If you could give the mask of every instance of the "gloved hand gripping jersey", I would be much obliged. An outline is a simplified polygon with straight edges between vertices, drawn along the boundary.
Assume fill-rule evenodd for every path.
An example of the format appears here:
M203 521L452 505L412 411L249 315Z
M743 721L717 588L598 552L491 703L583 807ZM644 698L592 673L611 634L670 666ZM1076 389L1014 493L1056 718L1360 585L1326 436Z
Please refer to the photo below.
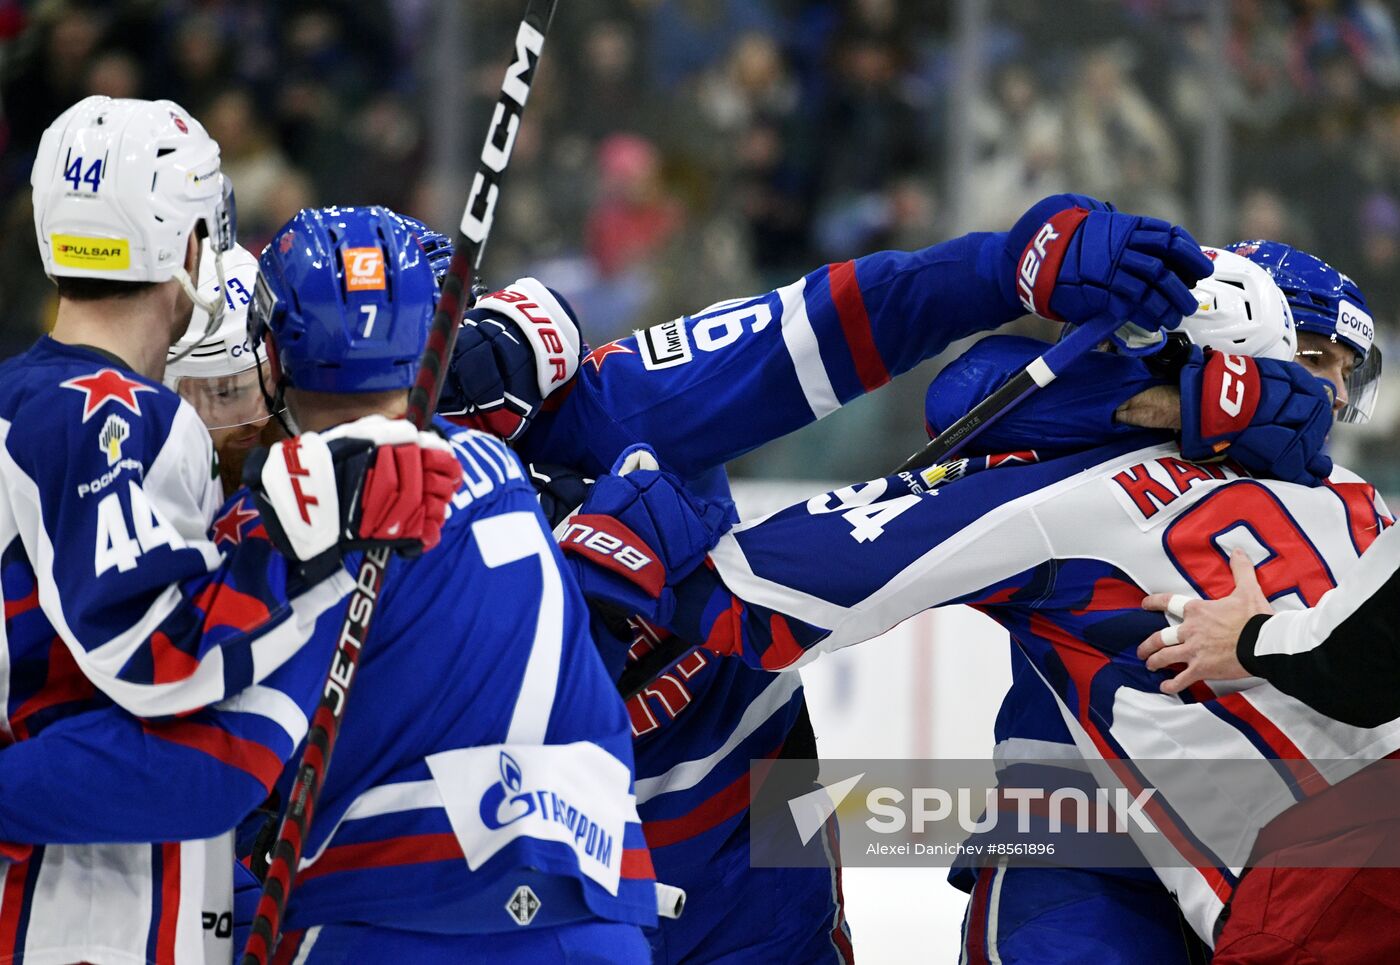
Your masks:
M437 410L450 419L508 440L517 438L539 412L545 398L569 383L579 369L583 346L577 320L566 300L534 278L522 278L502 290L483 296L465 317L457 338Z
M1331 473L1333 462L1321 449L1332 426L1332 402L1335 389L1325 380L1313 376L1297 363L1232 354L1194 347L1180 375L1182 427L1181 447L1184 457L1198 460L1226 453L1247 468L1286 481L1315 486Z
M559 538L560 548L572 566L585 596L592 603L602 603L628 615L639 615L651 622L666 625L675 611L674 586L697 568L730 524L727 506L695 496L671 473L661 470L651 450L641 445L628 448L618 457L611 474L596 480L578 513L569 520Z
M250 487L271 540L305 580L315 583L336 570L345 551L385 546L412 557L438 544L448 502L462 479L461 468L446 441L433 432L420 432L405 420L372 415L321 433L304 433L253 454L244 466L244 482Z

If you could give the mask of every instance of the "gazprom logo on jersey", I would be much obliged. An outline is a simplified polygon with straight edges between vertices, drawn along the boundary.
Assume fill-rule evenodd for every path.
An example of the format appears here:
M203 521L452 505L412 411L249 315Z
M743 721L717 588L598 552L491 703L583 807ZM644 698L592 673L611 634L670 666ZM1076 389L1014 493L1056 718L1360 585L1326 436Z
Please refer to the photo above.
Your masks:
M1374 323L1369 313L1343 298L1339 305L1337 328L1338 335L1355 345L1359 352L1364 355L1370 349L1374 339Z
M513 744L466 748L430 755L428 764L469 867L474 871L507 846L523 849L514 859L563 869L576 865L577 871L616 895L621 873L626 824L638 821L629 770L623 763L593 743L577 742L564 745Z
M616 842L614 836L605 831L599 823L557 791L550 789L525 789L522 769L512 756L501 750L500 757L501 782L488 789L481 799L480 810L483 824L491 830L498 830L510 824L535 816L562 826L572 834L577 849L605 865L610 863Z

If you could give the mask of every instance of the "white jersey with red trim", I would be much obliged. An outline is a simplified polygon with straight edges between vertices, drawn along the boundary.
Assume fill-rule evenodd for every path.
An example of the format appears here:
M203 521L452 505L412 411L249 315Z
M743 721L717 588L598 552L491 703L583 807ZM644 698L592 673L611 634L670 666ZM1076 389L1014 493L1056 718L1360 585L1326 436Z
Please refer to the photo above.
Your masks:
M1347 573L1389 520L1372 487L1341 468L1319 489L1251 478L1232 464L1187 463L1171 444L1142 448L1118 445L1036 464L1002 466L930 491L913 475L890 477L828 493L733 529L711 554L715 569L703 568L681 585L674 630L715 650L771 670L797 667L820 652L868 640L925 608L950 603L973 604L1001 623L1052 691L1076 744L1105 785L1141 789L1151 760L1281 761L1246 791L1162 779L1144 812L1156 830L1134 836L1202 938L1208 941L1260 828L1290 806L1400 748L1400 721L1367 730L1332 721L1258 679L1199 685L1178 698L1158 692L1164 674L1149 672L1135 654L1138 643L1163 625L1160 616L1139 609L1147 592L1169 592L1214 597L1230 593L1229 549L1242 546L1255 562L1262 589L1281 610L1313 605Z

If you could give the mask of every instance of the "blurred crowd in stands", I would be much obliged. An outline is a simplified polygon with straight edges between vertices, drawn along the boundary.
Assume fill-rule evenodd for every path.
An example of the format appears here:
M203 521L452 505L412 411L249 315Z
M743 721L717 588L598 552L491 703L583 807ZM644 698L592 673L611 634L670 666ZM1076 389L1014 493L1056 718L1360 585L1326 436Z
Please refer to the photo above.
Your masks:
M916 248L950 236L953 205L974 212L970 228L1002 229L1040 196L1072 189L1197 228L1204 130L1223 113L1229 132L1226 235L1203 243L1266 236L1305 246L1354 276L1370 300L1386 347L1400 346L1400 45L1393 2L1374 0L990 0L980 46L984 80L968 124L953 126L949 93L957 67L953 0L594 0L562 4L511 167L486 261L489 281L535 272L571 298L594 345L718 300L782 285L816 265L884 247ZM305 204L381 202L449 228L466 193L433 162L443 84L464 90L470 166L499 85L524 0L461 0L461 56L446 59L435 40L446 0L107 0L0 0L0 356L24 347L45 324L52 302L33 246L27 179L39 133L65 107L87 93L176 98L221 142L238 194L240 240L256 252L280 223ZM815 429L745 460L740 471L837 479L880 474L919 443L925 368ZM1370 434L1337 437L1338 454L1393 492L1400 492L1400 468L1391 444L1400 434L1400 381L1390 380ZM971 177L954 186L948 174L954 128L973 139ZM1227 37L1207 26L1210 3L1226 3Z

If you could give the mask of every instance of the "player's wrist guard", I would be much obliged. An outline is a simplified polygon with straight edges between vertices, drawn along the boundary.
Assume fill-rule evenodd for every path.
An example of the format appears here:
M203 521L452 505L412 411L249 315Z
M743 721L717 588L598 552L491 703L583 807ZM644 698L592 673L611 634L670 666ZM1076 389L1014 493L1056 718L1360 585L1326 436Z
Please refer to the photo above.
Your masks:
M345 551L387 546L404 555L416 555L438 543L448 501L462 480L461 468L446 441L433 432L420 432L404 420L372 415L321 433L303 433L250 456L244 468L244 483L251 489L271 541L307 582L319 581L338 569Z
M566 300L535 278L522 278L506 288L481 297L466 317L457 338L437 411L456 422L476 428L507 440L518 439L539 412L545 399L569 385L578 372L583 348L578 322Z
M1177 327L1182 317L1195 311L1197 304L1189 289L1214 269L1187 230L1158 219L1120 213L1106 203L1085 196L1066 194L1048 197L1031 208L1006 235L1005 252L1009 269L1003 281L1004 296L1025 310L1046 318L1080 326L1110 317L1142 335ZM1123 349L1135 354L1155 350L1160 340L1131 339L1126 335L1114 337Z
M1332 460L1322 450L1332 423L1330 386L1293 362L1237 355L1194 347L1180 375L1182 428L1181 451L1186 458L1199 460L1227 454L1253 473L1310 486L1320 484L1332 472Z

